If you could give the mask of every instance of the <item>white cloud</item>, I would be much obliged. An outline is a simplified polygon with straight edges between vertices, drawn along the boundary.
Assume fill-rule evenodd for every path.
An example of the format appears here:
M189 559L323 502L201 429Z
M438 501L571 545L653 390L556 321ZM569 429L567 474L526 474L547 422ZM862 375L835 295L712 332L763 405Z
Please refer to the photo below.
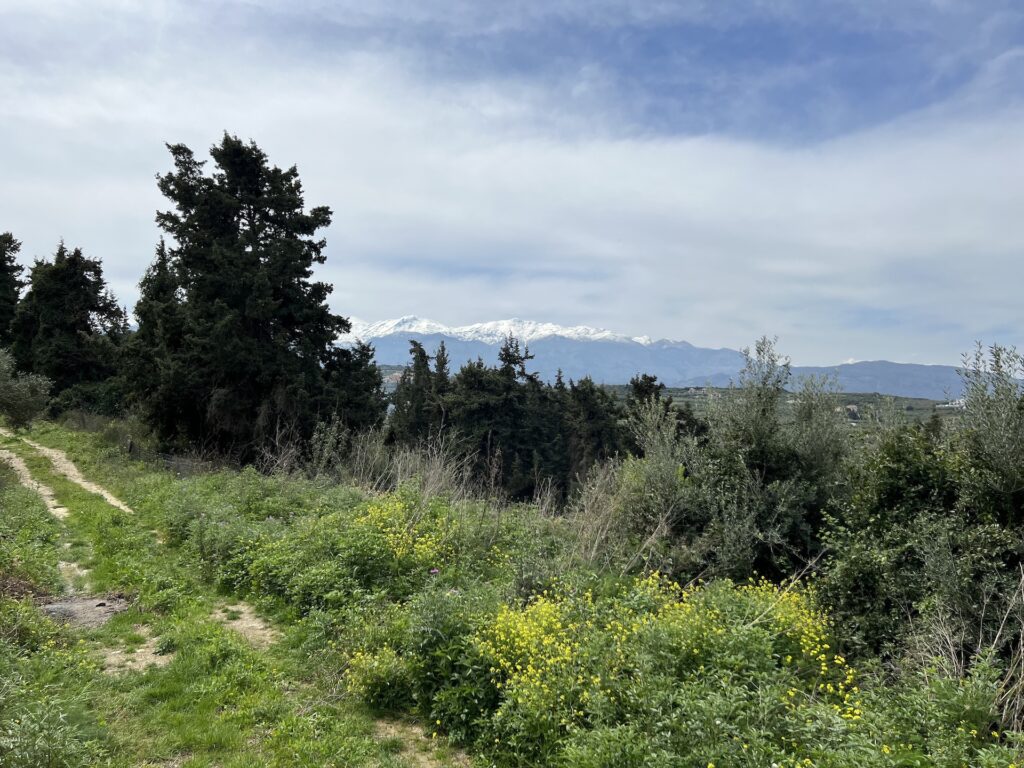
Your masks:
M152 175L169 167L163 141L182 141L201 151L225 129L256 140L279 165L299 164L310 204L328 203L335 211L323 277L335 283L335 308L371 320L411 313L457 325L509 316L607 327L624 333L683 338L704 345L741 346L762 333L776 334L797 363L828 363L847 357L953 363L976 337L1021 344L1024 310L1019 298L1024 232L1018 224L1024 192L1024 112L992 103L1016 68L1011 54L949 103L864 132L806 147L782 147L718 136L643 138L605 122L615 109L581 113L566 106L544 84L516 78L440 82L424 78L408 52L322 51L305 59L268 47L266 40L230 39L218 48L182 35L180 10L164 7L164 27L139 32L153 46L119 47L117 66L78 69L72 62L0 70L0 229L10 229L26 242L26 256L47 255L60 236L103 259L116 293L129 303L158 236L152 214L161 204ZM136 30L130 20L108 33L119 40Z

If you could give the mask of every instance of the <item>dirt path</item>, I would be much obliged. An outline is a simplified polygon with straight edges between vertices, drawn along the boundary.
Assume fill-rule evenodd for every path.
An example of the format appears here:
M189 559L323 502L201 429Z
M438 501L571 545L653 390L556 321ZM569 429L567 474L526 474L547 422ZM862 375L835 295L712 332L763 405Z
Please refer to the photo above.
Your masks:
M67 456L63 451L45 446L23 437L19 438L8 430L0 428L0 435L7 437L21 440L46 457L51 463L56 471L85 490L101 496L109 504L125 512L135 514L131 508L103 487L86 479L77 467Z
M279 639L280 633L265 620L257 615L253 607L247 603L241 601L237 601L215 611L213 615L214 620L235 631L248 641L253 647L263 651Z
M375 724L375 735L379 741L396 741L400 746L399 755L406 762L416 768L443 768L447 766L456 766L460 768L469 768L472 760L464 753L457 750L451 750L447 761L440 759L433 741L419 724L402 720L380 719Z
M33 478L29 469L25 463L19 456L12 452L4 449L0 449L0 459L12 467L21 484L37 493L41 498L51 514L60 519L67 517L68 509L59 504L52 489L40 483Z
M241 600L232 605L220 608L212 615L215 620L240 634L257 649L266 649L279 638L279 632L257 614L252 606ZM15 436L8 430L0 428L0 435L21 440L49 460L57 472L87 491L100 495L109 504L123 511L134 514L133 510L104 488L87 479L63 451L45 446L29 439ZM58 503L52 490L33 479L25 462L12 452L0 448L0 458L12 466L22 484L36 491L42 498L48 509L58 518L65 518L69 511ZM76 594L76 582L86 575L76 564L62 562L62 574L72 595ZM72 612L65 617L75 624L89 625ZM83 597L74 601L90 609L90 598ZM158 531L152 531L159 542L164 543ZM56 607L62 609L66 606L62 604Z
M169 666L176 655L168 646L165 650L160 637L147 623L132 624L132 633L126 634L121 627L106 633L100 629L115 616L136 607L121 594L90 594L89 583L90 571L68 558L57 564L65 586L65 593L38 607L51 618L85 632L102 662L101 669L107 675L126 678L124 685L136 685L127 677ZM381 745L382 753L413 768L465 768L471 761L463 752L438 746L437 739L415 723L396 720L377 720L371 742ZM190 619L199 622L214 621L239 635L258 653L265 653L283 638L281 629L257 614L252 605L240 600L226 602L221 598L213 602L211 614ZM53 471L87 491L99 495L107 504L134 515L115 524L130 527L150 524L101 486L87 479L62 450L47 447L0 428L0 435L19 440L50 461ZM70 511L59 503L52 489L35 480L24 460L13 451L0 448L0 460L9 463L22 484L39 494L52 514L59 518L67 517ZM285 685L285 691L309 685L297 679ZM175 757L171 765L187 759L187 752ZM159 532L151 530L157 542L165 544ZM160 557L172 551L161 547ZM72 544L64 541L65 553ZM79 520L77 509L72 525Z
M102 651L104 673L115 675L119 675L131 672L140 672L152 667L165 667L173 660L175 653L161 653L159 645L159 638L154 637L146 625L133 625L134 632L142 639L142 643L132 647L119 647L107 648Z

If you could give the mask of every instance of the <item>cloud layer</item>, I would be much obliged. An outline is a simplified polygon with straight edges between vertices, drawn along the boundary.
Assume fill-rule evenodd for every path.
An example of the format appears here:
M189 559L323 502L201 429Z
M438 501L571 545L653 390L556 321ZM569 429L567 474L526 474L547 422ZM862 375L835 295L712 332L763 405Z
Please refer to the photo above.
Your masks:
M329 204L335 210L323 278L335 283L334 308L371 320L411 313L461 325L513 315L726 346L744 345L762 333L779 334L783 348L804 365L881 357L918 362L952 362L977 339L1021 344L1024 310L1018 298L1024 233L1018 222L1024 195L1021 18L1010 5L924 2L902 4L763 2L742 15L718 12L718 3L516 2L484 13L478 3L239 3L21 2L0 3L0 184L0 225L25 241L26 257L51 254L59 237L103 259L116 294L129 305L158 236L152 214L162 205L152 176L170 167L163 141L181 141L202 150L225 130L255 139L278 165L298 164L310 204Z

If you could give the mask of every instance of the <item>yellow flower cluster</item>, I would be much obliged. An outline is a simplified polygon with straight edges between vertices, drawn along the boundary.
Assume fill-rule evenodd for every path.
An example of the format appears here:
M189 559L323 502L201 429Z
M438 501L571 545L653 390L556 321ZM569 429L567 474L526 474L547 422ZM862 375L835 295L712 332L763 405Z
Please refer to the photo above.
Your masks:
M726 631L721 621L720 611L692 599L700 593L696 586L683 587L656 572L636 581L622 602L614 612L615 617L606 623L605 629L612 633L614 649L613 672L617 675L627 663L629 652L641 635L649 631L664 632L670 637L681 659L699 659L713 637L723 635ZM638 599L641 607L635 607Z
M425 516L417 516L415 508L408 501L396 493L375 499L367 503L364 511L355 521L355 525L381 536L387 548L397 561L412 560L416 565L427 567L440 563L448 558L451 553L448 544L449 537L439 524Z
M861 714L855 671L830 646L828 621L808 593L763 582L739 586L725 584L683 587L656 573L636 580L616 597L596 604L591 594L558 589L540 594L523 607L503 607L473 638L478 651L490 661L491 682L509 705L518 705L562 729L583 723L587 712L608 711L597 703L614 704L619 694L617 681L630 679L655 653L672 662L678 672L700 676L718 669L728 660L743 661L731 644L738 631L769 642L761 647L775 654L776 663L792 671L795 684L784 695L787 706L798 708L811 699L827 702L842 718L859 721Z
M809 594L803 591L782 588L765 580L740 587L740 592L753 600L754 604L764 606L757 619L766 621L776 635L797 646L798 653L785 655L783 663L794 667L812 686L814 694L832 701L833 709L846 720L859 721L862 713L855 671L842 655L834 653L829 642L830 626L827 617L815 608ZM788 696L790 705L797 692L791 689Z
M579 622L569 621L565 602L546 591L521 610L505 606L499 611L492 624L479 633L476 639L477 648L494 663L490 670L495 686L499 689L505 688L508 697L520 704L537 704L558 699L564 704L566 691L552 688L551 683L555 677L564 679L563 675L579 658L578 634L581 628Z

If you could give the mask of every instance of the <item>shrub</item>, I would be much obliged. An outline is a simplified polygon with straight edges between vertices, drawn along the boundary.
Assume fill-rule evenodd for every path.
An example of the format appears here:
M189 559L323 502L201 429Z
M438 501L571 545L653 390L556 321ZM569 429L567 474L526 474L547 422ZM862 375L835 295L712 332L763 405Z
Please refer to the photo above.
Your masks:
M0 349L0 415L4 416L13 428L25 428L46 409L52 382L46 377L34 374L19 374L16 369L13 357L6 349Z
M355 695L376 708L384 710L402 709L411 696L411 674L407 662L389 646L384 646L371 653L356 651L350 658L349 665L344 677L345 687L348 692Z
M654 574L613 590L598 583L555 584L524 604L486 608L487 602L441 592L418 599L417 613L431 624L413 631L405 643L390 643L357 652L346 676L348 690L380 707L419 689L433 698L432 719L457 740L473 744L497 766L535 765L594 766L740 765L841 766L916 764L907 760L973 764L998 757L1009 761L1012 749L990 734L995 693L990 677L960 684L937 673L929 685L914 683L896 689L873 685L862 691L862 680L835 647L828 618L817 608L812 595L797 587L783 588L764 582L735 586L727 582L684 588ZM423 641L434 626L444 639ZM439 617L448 609L459 617L449 622Z

